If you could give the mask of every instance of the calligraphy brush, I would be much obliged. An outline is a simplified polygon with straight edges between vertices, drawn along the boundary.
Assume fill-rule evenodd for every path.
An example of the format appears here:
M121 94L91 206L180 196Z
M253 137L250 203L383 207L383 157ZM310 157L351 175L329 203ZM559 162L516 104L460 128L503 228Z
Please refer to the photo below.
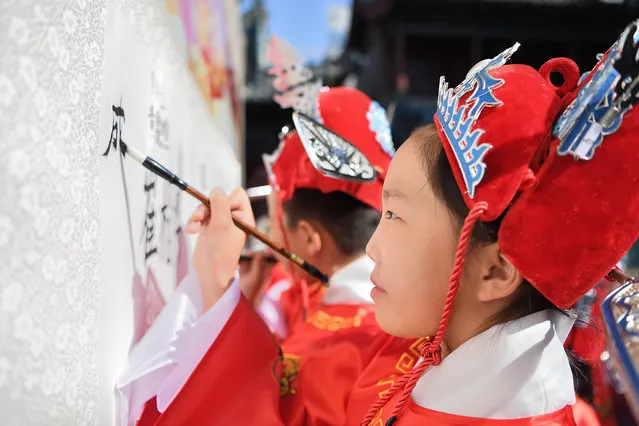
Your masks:
M206 196L195 189L155 160L150 157L146 156L133 147L128 147L124 142L120 141L121 151L123 156L128 156L150 171L194 197L208 207L210 207L210 201ZM244 232L253 236L281 255L290 260L309 274L318 279L324 284L328 283L328 276L324 274L316 267L303 260L280 245L274 242L263 233L239 219L233 218L234 224Z

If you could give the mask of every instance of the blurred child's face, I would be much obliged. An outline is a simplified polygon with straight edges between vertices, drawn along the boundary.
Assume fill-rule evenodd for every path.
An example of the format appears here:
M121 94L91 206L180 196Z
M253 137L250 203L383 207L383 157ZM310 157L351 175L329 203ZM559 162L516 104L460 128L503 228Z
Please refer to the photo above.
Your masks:
M412 338L432 335L436 332L441 316L457 243L457 230L451 215L445 206L435 195L428 180L418 142L410 138L400 148L392 161L384 183L382 219L367 247L367 253L377 263L371 277L377 289L373 290L377 320L382 329L393 335Z

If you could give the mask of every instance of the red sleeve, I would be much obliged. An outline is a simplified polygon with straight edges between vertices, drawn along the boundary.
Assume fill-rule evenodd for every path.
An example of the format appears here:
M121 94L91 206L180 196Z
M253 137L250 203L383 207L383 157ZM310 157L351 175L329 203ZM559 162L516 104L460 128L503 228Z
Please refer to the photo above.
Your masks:
M175 399L159 418L153 401L147 405L139 426L192 426L218 424L238 425L295 426L303 425L322 426L341 426L347 423L347 414L361 420L370 404L376 400L381 389L377 386L379 379L393 373L399 352L385 353L382 349L388 340L375 323L373 314L366 315L359 326L337 331L324 324L324 329L314 327L311 321L302 324L294 340L284 344L285 355L281 356L272 336L249 302L242 297L229 321ZM347 314L331 317L340 320L349 319ZM407 344L398 345L403 351ZM357 312L356 307L347 310ZM303 354L303 359L299 357L295 353Z
M278 358L279 351L270 332L246 299L241 297L237 306L223 330L176 397L155 424L159 426L171 426L188 425L192 426L217 424L226 425L244 425L255 424L255 419L260 419L259 425L277 425L282 423L279 417L279 385L274 367Z

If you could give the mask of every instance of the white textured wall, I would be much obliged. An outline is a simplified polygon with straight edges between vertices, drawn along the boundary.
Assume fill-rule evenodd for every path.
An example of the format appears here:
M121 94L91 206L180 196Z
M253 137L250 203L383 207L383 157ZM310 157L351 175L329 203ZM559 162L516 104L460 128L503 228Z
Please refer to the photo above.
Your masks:
M113 384L130 342L130 324L118 324L123 306L115 296L104 266L120 266L104 247L109 224L100 208L108 202L123 203L103 190L113 176L105 174L105 162L118 159L99 157L109 137L108 128L100 132L100 111L111 104L103 88L125 87L133 72L122 63L123 75L111 72L104 87L103 76L103 59L107 3L119 5L144 50L172 85L166 91L187 118L179 117L171 133L183 142L184 156L194 159L183 175L205 191L215 184L230 189L240 184L240 166L226 142L222 140L188 71L182 44L166 12L166 0L0 0L0 426L32 426L114 425ZM195 202L184 199L184 213L187 217ZM130 294L128 280L121 282L127 298ZM115 49L130 49L130 44L117 42ZM140 119L127 126L147 126ZM140 147L141 138L128 142ZM196 160L206 162L200 168Z
M0 383L0 422L3 426L58 425L98 425L97 355L100 293L98 287L99 196L97 192L98 160L96 156L104 26L104 0L0 0Z

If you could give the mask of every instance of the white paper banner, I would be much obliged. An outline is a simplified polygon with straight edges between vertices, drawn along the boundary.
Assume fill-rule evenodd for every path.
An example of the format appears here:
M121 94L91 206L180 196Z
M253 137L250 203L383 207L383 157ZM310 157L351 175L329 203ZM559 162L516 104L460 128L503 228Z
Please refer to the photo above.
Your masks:
M240 185L240 166L229 144L217 130L185 64L166 63L165 56L152 54L156 46L146 46L116 2L110 2L107 9L99 150L100 162L102 249L100 284L102 291L100 355L101 424L114 424L113 407L113 384L124 366L129 348L142 337L188 270L190 263L188 254L194 241L186 238L181 229L198 202L121 154L119 140L146 153L176 173L193 186L205 192L216 185L229 191ZM167 13L159 7L159 13Z

